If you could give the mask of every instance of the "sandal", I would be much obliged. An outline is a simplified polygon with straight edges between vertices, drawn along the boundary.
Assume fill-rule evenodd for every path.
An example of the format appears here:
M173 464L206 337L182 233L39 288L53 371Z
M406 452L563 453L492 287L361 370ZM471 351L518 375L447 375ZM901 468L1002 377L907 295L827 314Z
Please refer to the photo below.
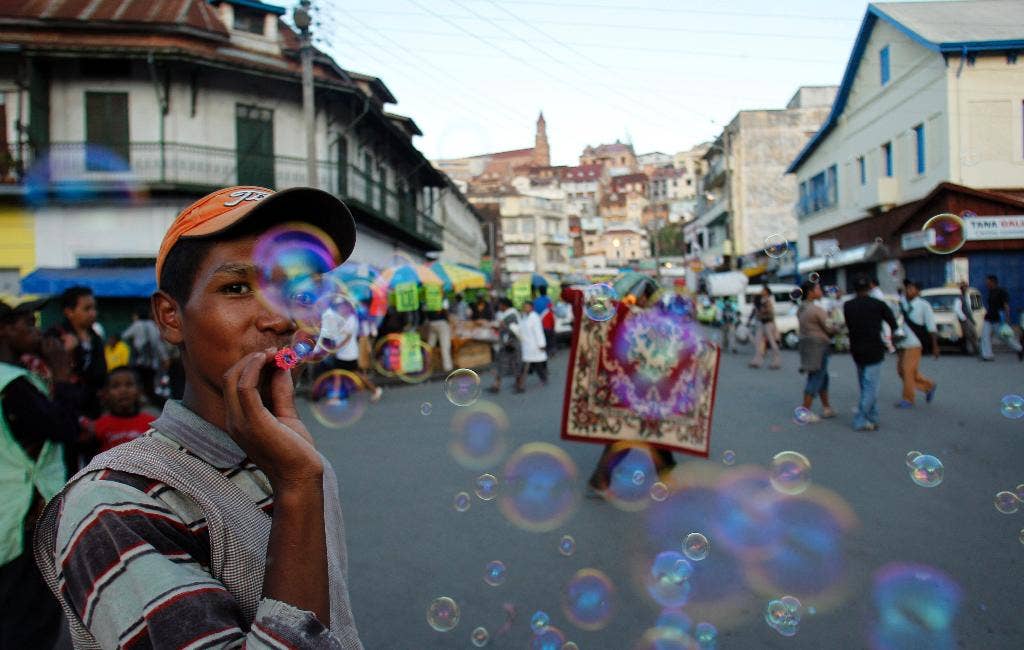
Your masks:
M836 413L831 407L823 409L821 417L824 418L832 418L836 417Z

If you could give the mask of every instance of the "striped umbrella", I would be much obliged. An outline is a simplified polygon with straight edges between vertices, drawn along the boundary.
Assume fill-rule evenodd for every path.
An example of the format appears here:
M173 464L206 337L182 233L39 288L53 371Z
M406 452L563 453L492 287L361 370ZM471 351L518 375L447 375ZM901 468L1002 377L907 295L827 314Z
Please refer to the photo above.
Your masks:
M430 267L444 282L444 290L461 292L467 289L478 289L487 287L487 278L482 272L470 269L460 265L446 263L438 261L433 263Z
M390 290L401 284L412 283L419 285L431 284L443 286L444 282L430 267L420 264L403 264L397 266L385 268L376 279L375 284Z

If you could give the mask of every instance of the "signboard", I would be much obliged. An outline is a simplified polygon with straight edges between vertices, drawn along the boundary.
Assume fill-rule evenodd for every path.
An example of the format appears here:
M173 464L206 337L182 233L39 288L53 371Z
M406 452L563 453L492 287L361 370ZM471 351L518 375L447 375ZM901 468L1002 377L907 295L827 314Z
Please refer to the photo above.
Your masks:
M421 339L417 331L411 331L400 334L400 372L404 374L413 374L423 371L423 356L420 343Z
M408 312L417 310L419 307L419 300L417 283L412 282L397 284L394 289L394 297L396 310L399 312Z
M820 239L812 241L812 251L814 257L824 257L834 255L839 249L838 239Z
M936 232L930 228L929 230L918 230L905 233L901 235L900 241L902 250L912 250L922 248L928 245L935 245Z
M443 296L441 286L437 285L424 285L424 310L430 312L439 312L443 307Z
M975 216L964 219L966 227L965 235L967 240L991 240L1014 239L1024 239L1024 215L1006 215L1002 216Z
M513 284L510 291L511 295L510 298L514 305L517 309L525 302L531 298L531 288L526 284Z

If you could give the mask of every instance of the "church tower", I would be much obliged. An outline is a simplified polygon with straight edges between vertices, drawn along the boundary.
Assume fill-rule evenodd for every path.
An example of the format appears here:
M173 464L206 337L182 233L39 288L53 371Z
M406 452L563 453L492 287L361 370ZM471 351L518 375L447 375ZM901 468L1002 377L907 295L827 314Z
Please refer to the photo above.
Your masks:
M533 164L536 166L550 166L550 153L549 144L546 132L546 123L541 110L536 125L536 129L535 144L533 158Z

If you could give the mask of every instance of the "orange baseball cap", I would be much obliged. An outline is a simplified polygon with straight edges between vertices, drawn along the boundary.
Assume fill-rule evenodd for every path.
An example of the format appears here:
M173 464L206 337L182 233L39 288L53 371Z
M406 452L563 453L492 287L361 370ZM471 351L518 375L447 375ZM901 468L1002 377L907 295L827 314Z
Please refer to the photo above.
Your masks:
M236 186L218 190L198 200L181 211L166 232L159 249L156 262L156 275L158 284L165 259L172 248L181 238L200 238L223 232L236 225L254 218L266 218L268 226L275 223L294 222L308 223L324 231L336 244L340 257L337 264L343 263L350 255L356 242L356 231L353 217L345 204L332 194L315 188L303 187L292 188L276 192L267 188L255 186Z

